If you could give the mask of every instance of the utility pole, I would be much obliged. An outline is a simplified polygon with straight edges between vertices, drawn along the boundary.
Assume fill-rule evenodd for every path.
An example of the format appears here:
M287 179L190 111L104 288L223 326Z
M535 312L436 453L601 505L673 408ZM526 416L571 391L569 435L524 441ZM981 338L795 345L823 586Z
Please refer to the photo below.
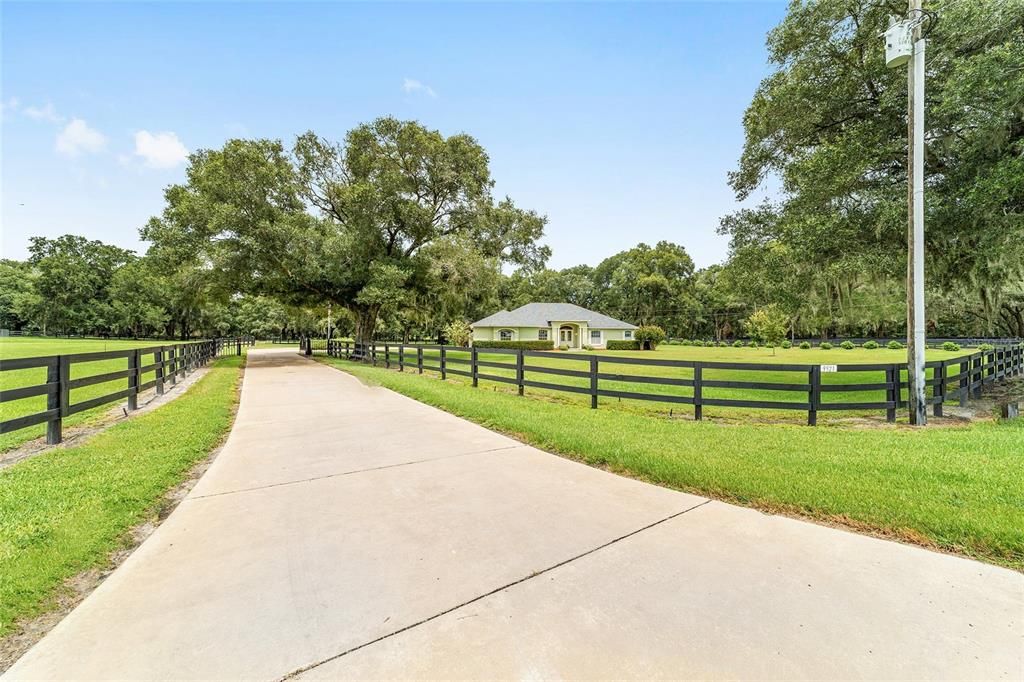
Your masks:
M887 67L907 65L908 83L908 216L907 236L908 250L907 275L907 335L909 414L911 425L927 425L925 389L925 360L924 237L924 111L925 45L923 26L925 20L930 20L929 30L934 23L935 13L926 13L922 7L922 0L908 0L909 17L905 20L899 21L894 18L885 34Z
M925 41L922 36L921 0L909 0L909 17L914 24L912 29L913 57L908 63L908 184L908 340L909 414L911 425L927 425L927 405L925 399L925 350L926 342L925 323L924 270L924 119Z

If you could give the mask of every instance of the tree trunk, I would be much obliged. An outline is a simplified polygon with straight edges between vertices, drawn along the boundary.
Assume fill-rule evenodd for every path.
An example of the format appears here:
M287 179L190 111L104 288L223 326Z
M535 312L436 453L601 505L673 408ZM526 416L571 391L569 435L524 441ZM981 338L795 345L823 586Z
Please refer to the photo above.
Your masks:
M356 319L354 339L357 346L361 344L369 344L373 342L376 323L379 310L379 306L369 306L367 307L354 307L350 310L355 314Z

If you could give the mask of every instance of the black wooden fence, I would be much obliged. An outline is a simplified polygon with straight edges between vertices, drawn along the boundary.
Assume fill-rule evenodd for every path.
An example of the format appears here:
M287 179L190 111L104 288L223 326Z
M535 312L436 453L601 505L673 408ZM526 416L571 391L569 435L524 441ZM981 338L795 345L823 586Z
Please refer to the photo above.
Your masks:
M974 347L984 344L996 346L1016 345L1022 343L1024 339L1016 337L938 337L928 336L925 347L939 349L947 342L955 343L963 348ZM906 342L906 336L901 337L843 337L815 338L806 337L786 338L794 348L805 342L815 348L826 342L837 348L844 342L848 341L859 347L868 342L874 342L884 347L891 341L897 341L903 346ZM682 337L670 337L667 342L671 345L694 345L699 341L702 345L728 347L734 345L735 341L741 341L745 347L753 339L747 338L709 339L697 337L691 341Z
M0 435L46 422L47 426L47 444L59 444L62 439L63 418L102 405L127 398L127 410L136 410L138 394L155 387L157 396L163 394L166 383L175 384L179 378L222 355L241 355L243 346L253 346L252 338L213 339L212 340L120 350L6 359L0 359L0 372L46 367L46 382L36 385L0 390L0 404L44 394L47 398L46 410L0 422ZM71 390L79 388L119 380L126 380L126 388L75 403L71 402ZM125 369L72 378L72 367L77 364L124 359L127 365ZM143 382L143 374L154 372L154 379Z
M435 371L444 379L450 374L469 378L475 388L481 380L517 385L519 396L529 387L589 395L591 408L596 409L600 397L693 405L695 419L702 419L704 406L806 411L808 425L816 425L818 411L863 411L884 410L888 421L895 422L898 409L908 407L904 392L908 387L906 363L816 365L715 362L645 358L499 348L482 349L438 345L364 344L333 340L326 345L326 353L333 357L364 360L400 370ZM1012 377L1024 375L1024 343L926 363L930 375L925 384L931 395L926 399L936 416L942 416L944 403L955 401L962 405L979 396L983 386ZM807 378L804 382L753 381L704 377L707 371L729 370L747 372L798 372ZM793 401L744 399L706 396L704 392L708 388L759 391L788 391L807 398ZM631 366L678 368L690 369L691 378L621 374ZM823 383L822 373L876 373L880 381L853 383ZM589 363L587 371L529 364L529 358L572 360ZM642 386L655 384L690 388L690 396L643 392ZM533 378L537 375L589 379L584 385L559 384ZM862 396L866 391L884 395L884 399L868 402L841 398ZM603 387L601 382L637 384L640 390L623 390ZM497 354L511 355L510 362L497 362L479 357ZM487 371L492 368L512 371L510 377ZM831 394L837 400L823 401L823 394ZM302 348L308 355L314 349L307 343ZM426 358L423 350L437 351Z

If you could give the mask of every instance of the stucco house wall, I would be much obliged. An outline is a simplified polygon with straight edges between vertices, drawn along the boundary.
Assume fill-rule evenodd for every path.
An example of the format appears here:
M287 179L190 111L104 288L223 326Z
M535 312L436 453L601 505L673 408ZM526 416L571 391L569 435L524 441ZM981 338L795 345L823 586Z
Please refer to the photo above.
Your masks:
M504 330L511 330L513 333L513 340L538 340L539 327L523 327L501 326L498 327L474 327L472 331L473 333L472 340L498 340L500 337L500 332Z

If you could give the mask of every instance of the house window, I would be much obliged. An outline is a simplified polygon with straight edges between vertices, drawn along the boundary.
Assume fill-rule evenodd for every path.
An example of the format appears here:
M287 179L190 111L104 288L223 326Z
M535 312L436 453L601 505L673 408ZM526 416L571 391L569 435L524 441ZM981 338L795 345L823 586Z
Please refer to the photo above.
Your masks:
M602 333L600 330L590 330L590 336L591 342L599 344L601 343Z
M547 329L540 329L538 332L538 340L544 341L548 340L548 336L549 330Z
M632 334L633 334L632 330L628 330L624 331L624 339L629 340L633 338Z
M513 341L513 330L504 329L499 331L499 340L504 341Z

